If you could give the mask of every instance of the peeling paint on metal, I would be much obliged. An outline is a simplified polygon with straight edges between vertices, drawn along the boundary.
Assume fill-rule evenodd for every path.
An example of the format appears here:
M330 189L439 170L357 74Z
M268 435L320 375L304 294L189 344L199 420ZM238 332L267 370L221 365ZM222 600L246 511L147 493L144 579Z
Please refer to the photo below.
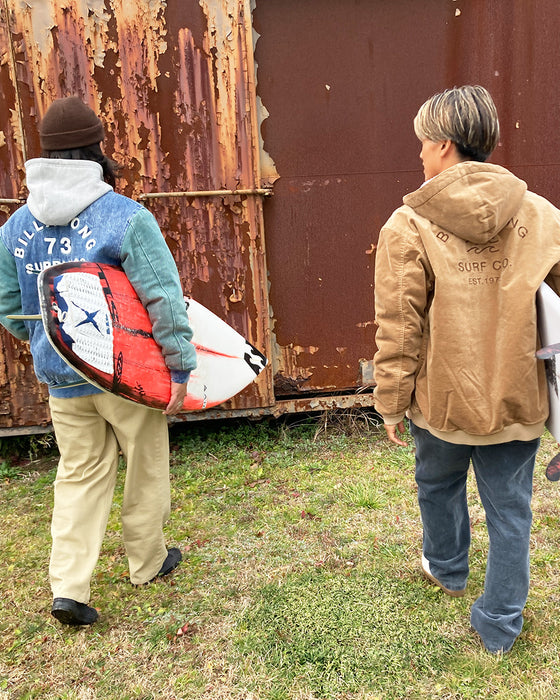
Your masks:
M262 134L262 126L264 121L269 117L269 113L263 103L261 98L257 94L257 106L259 129L259 141L261 172L261 178L263 182L270 186L279 178L274 162L269 153L266 151Z
M306 383L313 376L315 368L309 359L318 352L320 348L313 346L302 346L290 344L279 349L279 357L276 358L277 364L280 369L275 373L275 387L278 394L280 395L297 391L305 390Z
M262 132L262 127L265 120L269 117L269 113L262 101L257 88L256 105L257 109L260 163L260 172L262 182L271 185L280 177L273 160L268 152L265 148ZM255 49L260 35L252 26L253 53ZM255 85L258 89L258 63L255 62L255 74L256 72ZM256 7L256 0L251 0L250 5L251 15Z
M553 110L544 109L559 52L557 37L560 19L557 0L492 0L468 3L426 0L418 13L410 0L377 3L357 0L349 13L347 0L330 0L328 12L317 12L320 3L273 0L28 0L0 0L0 219L7 217L25 194L23 161L40 153L37 124L52 98L73 93L85 97L106 123L105 151L123 167L119 190L143 203L154 213L177 262L185 290L224 318L269 355L270 364L258 382L215 415L270 415L277 411L321 409L345 403L323 394L348 392L348 405L354 405L356 386L372 381L371 358L374 354L373 279L376 233L406 192L417 187L421 172L410 117L436 84L462 84L475 76L492 90L503 118L504 137L496 152L497 162L510 163L531 188L553 201L560 200L559 175L548 155L558 149ZM3 336L0 357L0 428L42 424L49 416L41 389L34 385L30 358L24 345ZM426 47L419 25L437 31L442 41ZM468 26L497 28L493 34L477 32L475 52ZM409 90L393 90L403 75L409 76ZM274 195L263 201L267 187Z
M138 0L134 4L123 0L4 0L0 28L0 85L6 106L0 117L0 160L5 167L0 175L0 211L6 218L14 209L11 202L24 195L23 161L39 154L37 125L48 105L56 97L77 93L97 111L106 125L105 152L121 165L120 191L136 199L151 193L206 192L206 196L169 198L158 196L143 200L156 217L178 265L185 291L204 303L270 356L268 291L263 230L262 198L266 191L260 170L259 123L256 97L250 3L245 0L213 0L172 4L161 0ZM48 419L48 413L33 377L30 357L25 345L6 337L1 360L23 379L29 391L16 393L0 372L0 401L8 402L4 426L27 425L31 415L37 425ZM227 410L271 405L274 400L271 365L256 382L226 405Z

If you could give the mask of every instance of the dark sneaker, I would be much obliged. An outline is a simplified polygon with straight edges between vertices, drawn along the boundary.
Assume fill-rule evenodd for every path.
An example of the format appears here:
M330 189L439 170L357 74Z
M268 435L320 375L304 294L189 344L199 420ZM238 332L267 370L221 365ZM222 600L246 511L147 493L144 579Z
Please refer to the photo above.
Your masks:
M557 454L549 463L546 469L546 478L551 481L558 481L560 478L560 454Z
M424 576L441 589L443 592L452 597L460 597L464 596L466 589L458 590L450 589L446 587L431 573L429 561L422 554L421 565L422 572Z
M156 578L165 576L172 572L178 565L182 559L182 554L178 548L169 548L167 556L162 565L159 571L156 575L153 580L157 579Z
M53 602L51 613L57 620L66 625L90 625L98 619L98 614L97 610L85 604L66 598L55 598Z

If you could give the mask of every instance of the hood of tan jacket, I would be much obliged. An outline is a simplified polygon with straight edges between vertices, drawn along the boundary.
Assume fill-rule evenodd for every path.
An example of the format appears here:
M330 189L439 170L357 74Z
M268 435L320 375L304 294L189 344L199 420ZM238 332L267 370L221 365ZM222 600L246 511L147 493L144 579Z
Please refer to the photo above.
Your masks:
M376 341L378 350L374 358L375 406L388 425L399 422L405 414L423 419L421 425L447 440L477 444L472 440L503 442L513 439L532 439L542 429L548 410L544 364L535 357L538 336L535 296L544 278L560 291L560 211L547 200L527 190L525 183L500 165L466 162L450 167L407 196L382 228L376 255L375 285Z
M502 230L519 209L527 187L526 183L501 166L470 161L455 165L428 181L418 190L405 196L402 201L431 222L463 239L477 243L486 243Z

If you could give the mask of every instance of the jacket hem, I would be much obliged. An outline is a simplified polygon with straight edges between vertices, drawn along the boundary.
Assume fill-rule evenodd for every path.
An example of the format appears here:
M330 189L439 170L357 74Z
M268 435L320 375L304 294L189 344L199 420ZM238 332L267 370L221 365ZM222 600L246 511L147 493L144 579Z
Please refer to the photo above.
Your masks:
M526 425L518 423L511 424L499 432L488 435L474 435L460 430L448 431L444 431L438 430L429 425L421 413L417 411L409 410L406 416L417 426L428 431L434 436L443 441L454 444L473 445L492 445L515 441L530 441L539 438L543 433L545 429L545 422L544 420L534 424Z
M104 391L87 382L63 387L58 387L48 386L49 394L55 398L73 398L90 395L101 393Z

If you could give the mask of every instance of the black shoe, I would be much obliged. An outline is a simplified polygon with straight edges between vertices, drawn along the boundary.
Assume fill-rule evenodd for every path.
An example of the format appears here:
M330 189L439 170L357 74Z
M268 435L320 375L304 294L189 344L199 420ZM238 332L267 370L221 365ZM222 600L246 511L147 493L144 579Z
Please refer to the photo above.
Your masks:
M182 554L178 548L169 548L167 556L162 565L159 571L156 575L153 580L157 579L156 578L165 576L172 572L178 565L182 559Z
M77 602L71 599L65 598L54 598L51 614L62 623L68 625L89 625L96 621L98 617L98 612L93 608L85 604Z

